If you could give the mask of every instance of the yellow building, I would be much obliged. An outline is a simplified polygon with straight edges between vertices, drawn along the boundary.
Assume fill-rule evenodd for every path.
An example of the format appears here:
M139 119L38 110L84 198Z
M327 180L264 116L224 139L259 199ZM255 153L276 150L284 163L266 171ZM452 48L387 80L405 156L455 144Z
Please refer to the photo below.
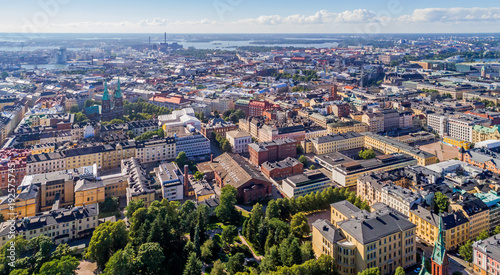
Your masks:
M15 204L14 209L10 208L9 200L9 196L4 196L0 204L0 211L5 220L7 220L15 216L18 218L30 217L36 215L39 211L38 199L39 200L37 188L32 186L22 191L22 195L18 195L15 200Z
M354 120L349 120L351 121L345 121L341 122L331 123L327 125L328 134L340 134L350 132L362 133L367 132L369 128L367 124L359 122Z
M476 125L473 127L472 134L472 143L476 143L488 140L500 140L500 126L496 125L492 127L483 126L481 125Z
M457 202L452 202L450 205L451 211L455 211L462 212L469 221L470 239L476 239L480 232L485 231L489 232L490 228L490 224L489 223L490 219L489 214L489 209L483 204L477 204L476 201L459 201Z
M56 144L54 143L49 143L45 144L37 144L33 146L31 150L31 154L34 155L46 153L50 153L54 152L56 148Z
M99 167L103 167L102 161L103 147L101 144L100 146L96 146L80 148L69 149L64 152L65 155L66 167L67 170L72 169L88 166L95 164Z
M364 147L370 149L375 149L384 153L385 154L399 153L403 153L411 156L416 159L419 165L424 166L437 163L437 156L432 154L410 146L402 142L386 137L378 135L373 133L368 132L364 134L365 138L365 142Z
M354 132L349 132L349 133L330 135L315 138L311 139L312 153L319 155L346 150L363 147L364 143L364 137L358 133Z
M455 147L458 148L462 147L467 150L470 149L471 145L471 143L457 139L448 136L444 136L446 137L443 137L443 143L445 143Z
M453 250L457 248L468 240L471 239L469 229L469 220L460 210L442 217L443 223L443 228L445 244L445 250ZM418 238L433 246L438 237L439 215L436 214L416 204L410 211L409 220L417 226L416 231Z
M329 255L335 259L338 272L342 275L353 275L372 267L379 267L382 274L393 274L398 266L406 268L416 264L416 254L415 225L399 213L387 207L373 212L362 211L347 201L331 204L332 218L331 222L320 219L312 224L312 239L313 249L317 257L323 254Z
M135 145L128 142L121 143L115 144L110 144L104 145L102 155L102 169L106 170L107 169L119 168L121 164L121 160L130 158L135 156L136 148L135 150Z
M75 206L79 206L97 203L104 202L105 200L105 188L102 180L93 180L81 179L76 182L74 194L75 194Z

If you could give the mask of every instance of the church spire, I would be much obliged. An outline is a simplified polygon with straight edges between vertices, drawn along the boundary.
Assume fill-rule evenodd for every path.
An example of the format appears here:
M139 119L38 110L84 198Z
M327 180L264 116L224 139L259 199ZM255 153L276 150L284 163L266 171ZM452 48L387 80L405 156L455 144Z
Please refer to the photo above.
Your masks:
M441 215L439 217L438 236L434 245L434 248L431 259L432 261L432 275L444 275L448 274L448 266L449 262L448 260L448 256L446 252L446 246L443 228L443 223Z
M116 98L121 98L122 96L120 81L120 80L118 77L117 90L116 90L114 95L115 97Z
M104 101L111 99L109 97L109 94L107 86L107 82L105 80L104 87L104 91L102 99Z

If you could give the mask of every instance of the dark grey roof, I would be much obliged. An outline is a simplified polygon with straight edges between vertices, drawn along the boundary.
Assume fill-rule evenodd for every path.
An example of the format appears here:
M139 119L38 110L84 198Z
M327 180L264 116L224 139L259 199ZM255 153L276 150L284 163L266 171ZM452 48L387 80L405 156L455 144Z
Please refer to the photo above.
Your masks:
M360 210L360 209L348 201L346 200L331 204L331 208L333 208L338 211L345 216L346 216L349 218L350 218L356 213L362 210Z
M320 232L325 239L326 239L331 243L335 243L341 240L345 239L340 230L334 227L335 226L328 221L329 220L323 219L318 219L311 225L314 227Z
M356 218L346 220L338 223L338 226L358 241L363 244L371 243L389 235L408 230L417 226L397 212L390 209L376 211L371 213L364 210L356 213Z
M458 211L453 213L447 214L448 213L442 214L443 230L447 230L469 222L469 221L461 211ZM410 212L433 225L433 226L438 227L439 221L439 215L419 205L414 205L410 210Z

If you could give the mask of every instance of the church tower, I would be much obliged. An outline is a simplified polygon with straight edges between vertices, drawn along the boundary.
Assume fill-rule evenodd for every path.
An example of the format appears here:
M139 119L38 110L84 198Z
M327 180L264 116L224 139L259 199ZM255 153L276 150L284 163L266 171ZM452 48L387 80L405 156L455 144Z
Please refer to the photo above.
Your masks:
M111 120L111 103L107 86L107 82L105 82L104 87L104 91L102 99L102 110L101 119L103 121L107 121Z
M114 118L122 118L124 114L123 103L123 96L121 90L120 80L118 78L117 89L114 94L113 106L113 110Z
M438 233L438 237L434 245L433 253L431 258L432 264L432 272L431 270L432 275L449 275L449 261L448 256L446 252L445 245L444 234L442 226L442 220L441 215L439 221Z

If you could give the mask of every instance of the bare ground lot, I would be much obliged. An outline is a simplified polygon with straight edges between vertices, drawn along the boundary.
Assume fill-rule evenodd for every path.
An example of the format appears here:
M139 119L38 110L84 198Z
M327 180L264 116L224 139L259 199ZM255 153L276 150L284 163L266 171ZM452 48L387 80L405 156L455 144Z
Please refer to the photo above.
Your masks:
M80 260L80 266L79 264L78 269L76 272L77 275L92 275L96 274L94 272L97 268L96 264L86 261L82 260L81 262Z
M432 154L436 154L438 158L440 161L444 161L452 159L458 157L458 149L452 146L444 144L440 142L435 142L437 143L433 143L419 146L419 149Z

